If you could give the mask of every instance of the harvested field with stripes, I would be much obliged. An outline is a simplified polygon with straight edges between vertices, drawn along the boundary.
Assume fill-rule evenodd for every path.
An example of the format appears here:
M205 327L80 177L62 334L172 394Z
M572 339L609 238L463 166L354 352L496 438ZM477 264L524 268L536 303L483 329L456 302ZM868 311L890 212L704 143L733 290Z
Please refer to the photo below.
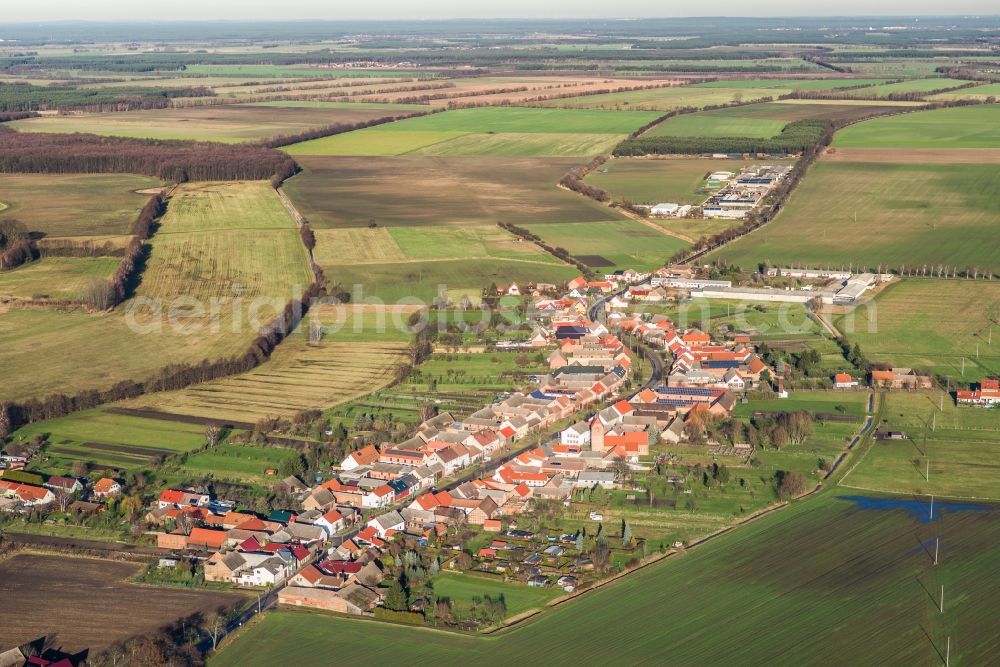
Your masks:
M347 402L386 386L394 379L396 370L405 360L409 334L402 329L411 311L407 309L378 314L366 308L318 306L309 319L330 331L316 344L309 344L303 329L298 330L281 344L266 363L244 374L196 385L183 390L144 397L124 403L125 407L207 420L214 419L240 423L253 423L266 416L289 417L300 411L312 408L323 409ZM382 316L387 324L383 327L377 323Z

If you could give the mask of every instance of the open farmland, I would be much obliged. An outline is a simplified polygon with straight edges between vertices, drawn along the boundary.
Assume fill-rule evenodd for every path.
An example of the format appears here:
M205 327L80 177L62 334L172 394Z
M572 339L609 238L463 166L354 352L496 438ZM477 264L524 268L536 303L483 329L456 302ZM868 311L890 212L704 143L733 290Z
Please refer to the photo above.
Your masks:
M83 461L94 466L117 469L133 469L149 467L159 458L198 448L204 444L204 430L197 425L161 422L130 415L120 414L107 410L90 410L51 420L37 423L21 428L15 437L29 439L37 435L46 435L45 458L40 470L65 475L73 461Z
M1000 499L1000 477L997 473L997 460L1000 455L1000 417L997 410L991 410L956 406L951 395L941 392L897 393L885 394L882 416L886 421L881 428L902 431L905 435L904 440L885 440L875 442L858 465L842 481L843 485L874 491L921 495L931 494L948 497Z
M429 304L443 292L477 295L492 283L499 285L538 283L562 284L579 275L579 270L570 265L541 262L511 261L507 259L452 259L448 260L417 260L405 262L358 264L333 264L323 266L326 276L352 292L354 301L398 303L403 299L415 299L424 304Z
M293 221L267 182L187 185L176 191L160 227L151 242L152 252L136 294L143 299L126 303L110 314L92 315L81 312L44 312L36 310L12 310L0 314L0 366L13 369L16 360L28 354L47 359L44 365L9 373L0 389L0 399L16 400L58 392L70 394L83 389L106 388L123 379L144 379L170 363L196 362L241 354L257 335L254 319L264 326L292 297L298 298L313 279ZM242 297L213 314L211 299ZM202 309L190 302L193 296Z
M843 88L851 88L857 86L871 86L883 83L884 79L827 78L819 79L778 78L774 79L725 79L692 84L690 88L721 89L749 89L806 90L829 90Z
M0 301L6 298L25 299L81 300L85 298L87 290L93 281L106 281L111 278L120 262L117 258L73 258L53 257L30 263L11 271L0 272Z
M296 158L305 170L285 183L284 189L300 211L316 228L367 227L372 220L379 226L462 224L475 223L494 225L499 221L521 224L527 222L580 222L605 220L608 215L606 207L574 193L559 189L556 184L568 170L580 164L578 159L447 158L415 157L383 158L310 158Z
M909 148L929 148L950 149L973 148L1000 148L1000 105L976 105L910 113L875 119L851 126L837 133L832 144L836 147Z
M686 107L701 108L707 106L732 103L738 99L753 100L789 93L793 89L754 88L750 87L738 89L722 88L702 88L693 86L672 87L584 96L544 101L535 104L544 107L570 109L654 111L666 111Z
M530 108L498 107L455 110L406 120L345 134L312 140L289 146L286 151L293 156L381 156L415 154L450 156L472 156L485 155L555 157L596 155L608 149L628 134L656 117L655 113L641 112L627 113L587 110L582 111Z
M124 402L125 407L150 417L170 421L178 419L197 422L218 421L247 426L266 416L289 417L305 409L325 409L351 400L387 385L394 379L397 368L406 361L407 347L412 337L406 326L410 316L417 309L411 306L388 307L321 304L311 308L307 316L310 323L322 327L324 334L318 343L308 344L305 326L299 328L274 351L268 361L247 373L195 385L179 391L155 394Z
M642 272L663 266L669 257L689 245L682 240L658 231L633 220L611 220L603 222L546 224L533 224L526 227L554 247L562 247L591 266L605 268L633 268Z
M0 562L0 596L7 600L32 600L16 615L7 614L0 628L0 646L11 647L34 640L47 634L58 635L57 646L68 652L97 651L135 635L152 633L174 621L200 614L210 615L220 608L231 608L244 600L240 594L155 587L128 583L127 579L141 573L142 564L63 556L21 553Z
M392 662L403 659L442 664L506 664L543 658L554 664L569 664L569 657L585 653L591 660L624 663L654 661L682 665L765 663L778 655L789 664L807 664L826 654L844 663L937 664L947 634L964 639L952 642L952 660L976 664L988 659L996 645L989 621L1000 609L1000 585L989 575L992 561L1000 557L1000 516L997 511L953 511L937 515L934 523L923 525L902 509L866 509L830 494L783 510L704 545L685 558L676 558L631 574L611 586L545 612L535 620L484 639L382 624L284 611L269 614L260 625L222 650L211 664L221 666L245 664L278 665L335 650L342 659ZM953 590L948 615L942 620L928 591L942 584ZM933 569L926 550L914 546L940 535L946 555L941 565ZM760 643L761 617L783 629ZM662 612L665 598L676 608L688 610L663 623ZM726 618L725 630L706 635L709 619ZM617 618L616 641L607 641L607 617ZM836 624L839 632L817 633L815 629Z
M748 268L766 259L776 265L838 266L847 264L870 266L913 267L928 263L964 268L978 265L986 269L996 260L995 237L999 216L995 202L1000 193L1000 164L968 163L878 162L849 162L832 155L816 163L774 222L718 251L712 255Z
M139 211L149 199L150 194L138 194L134 191L160 186L162 182L149 177L125 174L0 174L0 219L16 219L24 223L31 231L41 232L51 237L102 236L128 235Z
M128 407L164 414L164 420L176 415L206 420L215 420L253 425L258 419L269 416L290 417L300 411L311 408L327 408L353 399L386 385L394 378L396 369L405 359L406 342L397 340L381 342L337 342L335 336L314 346L309 345L302 334L296 334L285 340L265 363L249 372L231 377L199 384L179 391L153 395L128 402ZM368 341L379 338L373 334Z
M244 105L210 106L92 114L47 116L10 123L20 132L57 132L66 133L81 132L101 135L161 139L184 139L232 143L267 139L275 136L295 134L314 128L341 123L357 123L399 114L396 110L372 108L281 107Z
M433 260L494 259L561 265L561 261L532 243L526 242L499 227L491 225L470 224L466 225L432 225L365 228L317 229L316 233L317 243L314 253L317 263L321 266Z
M255 334L254 325L244 326L241 314L259 318L264 326L293 298L298 298L313 280L305 252L291 218L266 182L188 185L179 190L172 199L160 227L152 241L151 258L137 295L171 306L178 299L196 299L203 307L202 312L179 310L177 321L182 325L231 332L245 326L249 335ZM207 306L212 300L238 297L242 300L238 307L224 309L217 322Z
M859 97L864 98L875 97L879 98L886 97L896 94L914 93L919 94L937 90L952 88L970 83L966 80L934 77L934 78L915 79L894 83L887 83L855 90L837 91L847 97Z
M802 120L824 119L838 122L849 122L875 114L897 111L899 106L874 102L861 104L853 103L842 103L838 100L789 100L785 101L738 106L675 116L654 127L642 136L670 136L755 137L764 138L777 135L786 124Z
M984 100L990 97L996 98L1000 97L1000 83L988 83L986 84L949 92L940 93L929 97L928 99L934 101L943 100L966 99Z
M862 305L834 322L852 343L859 343L866 356L872 360L890 363L896 366L923 369L963 382L975 381L987 375L1000 375L1000 283L979 281L910 279L888 287L874 300L871 307ZM998 343L988 345L990 327L998 334ZM964 357L965 375L961 374Z

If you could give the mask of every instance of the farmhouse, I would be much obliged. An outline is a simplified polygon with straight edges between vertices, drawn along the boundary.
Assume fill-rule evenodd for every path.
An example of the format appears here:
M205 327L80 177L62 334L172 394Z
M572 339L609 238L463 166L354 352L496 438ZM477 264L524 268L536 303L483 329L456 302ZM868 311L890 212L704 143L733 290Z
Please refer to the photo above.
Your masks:
M871 375L872 386L879 388L908 390L927 389L933 388L933 381L931 377L919 374L911 368L898 367L887 370L872 370Z
M279 604L294 606L301 606L331 611L358 615L370 612L382 598L380 593L359 584L351 584L337 591L316 588L309 588L294 586L285 587L278 594Z
M834 376L834 387L840 389L858 388L859 384L857 380L847 373L839 373Z
M980 382L978 388L968 391L958 391L956 394L956 400L959 405L967 405L985 407L989 407L1000 406L1000 381L993 379L985 379Z
M94 484L91 492L92 498L103 499L112 497L121 493L122 489L120 483L113 479L109 478L102 478Z

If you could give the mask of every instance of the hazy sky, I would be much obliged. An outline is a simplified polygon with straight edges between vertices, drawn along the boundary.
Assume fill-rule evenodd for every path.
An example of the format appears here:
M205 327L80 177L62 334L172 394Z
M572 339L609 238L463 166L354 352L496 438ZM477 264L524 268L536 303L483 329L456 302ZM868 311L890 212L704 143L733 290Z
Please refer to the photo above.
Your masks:
M914 2L910 0L840 0L834 3L815 0L758 0L754 2L731 0L618 0L504 0L500 2L477 0L378 0L371 2L351 2L344 0L171 0L165 2L144 2L133 0L1 0L0 22L59 20L109 20L228 19L241 20L272 19L410 19L429 18L542 18L644 16L667 17L671 16L832 15L843 16L935 14L997 14L1000 10L996 0L953 0L949 2Z

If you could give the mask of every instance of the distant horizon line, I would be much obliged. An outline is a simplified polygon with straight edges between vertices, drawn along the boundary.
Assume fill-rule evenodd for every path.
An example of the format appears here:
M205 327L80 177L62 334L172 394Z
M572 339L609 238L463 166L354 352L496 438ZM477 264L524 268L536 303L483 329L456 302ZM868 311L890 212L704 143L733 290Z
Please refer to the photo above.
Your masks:
M254 18L240 19L218 18L195 19L25 19L10 21L0 21L0 26L31 24L125 24L190 23L301 23L318 21L332 23L342 22L393 23L423 23L465 21L505 22L510 21L563 22L616 21L663 20L696 20L703 19L718 20L771 19L846 20L889 19L953 19L1000 18L1000 12L994 13L969 13L941 14L927 13L852 15L801 15L779 14L744 15L632 15L584 17L576 16L554 17L475 17L465 16L426 18L327 18L313 17L291 18Z

